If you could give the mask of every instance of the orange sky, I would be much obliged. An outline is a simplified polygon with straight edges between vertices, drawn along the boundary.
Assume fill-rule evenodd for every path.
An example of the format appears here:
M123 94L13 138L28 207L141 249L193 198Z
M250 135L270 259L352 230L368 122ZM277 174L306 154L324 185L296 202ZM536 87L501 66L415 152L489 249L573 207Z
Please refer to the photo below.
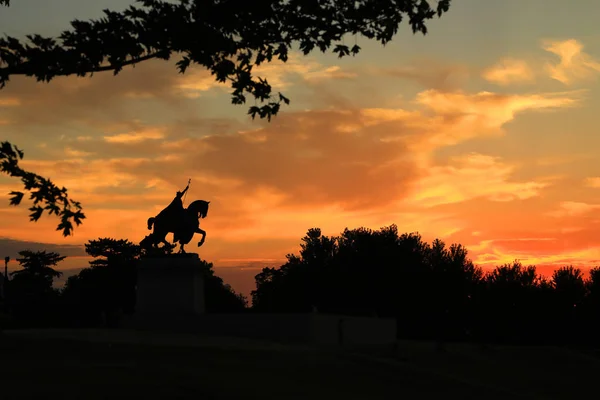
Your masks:
M517 259L547 271L568 264L589 268L599 264L600 168L597 163L600 56L600 36L590 34L594 20L586 17L599 2L582 1L587 7L576 8L553 0L547 15L526 7L513 17L505 8L490 12L478 2L467 0L455 4L447 16L432 22L428 37L412 36L405 28L391 45L384 48L359 37L363 52L354 59L338 59L332 55L292 56L287 65L270 64L257 71L293 101L272 122L252 121L244 115L248 108L230 105L229 91L199 67L179 76L172 62L153 61L123 71L120 75L98 74L91 79L61 78L46 84L15 77L0 93L0 139L9 140L26 151L23 167L49 177L83 204L87 218L69 239L54 231L57 221L46 216L36 224L27 222L27 206L8 207L8 191L20 189L18 181L0 177L0 250L11 254L32 241L53 244L50 248L68 255L81 254L81 243L100 237L126 238L137 242L147 234L146 219L158 213L191 178L192 183L186 202L201 198L212 202L208 218L200 222L208 237L198 254L215 264L220 274L237 289L248 293L260 267L280 264L286 253L298 251L300 239L310 227L319 227L330 236L360 225L375 229L396 222L401 232L418 231L429 241L437 237L466 245L475 263L487 268ZM12 21L5 32L18 35L26 32L26 10L17 7ZM85 267L86 258L67 258L61 268ZM57 15L55 25L43 25L45 32L56 33L65 25ZM100 1L88 14L94 17L103 6ZM513 0L503 3L507 8L518 7ZM71 17L87 17L83 9ZM130 3L115 0L104 5ZM565 20L571 14L578 24Z

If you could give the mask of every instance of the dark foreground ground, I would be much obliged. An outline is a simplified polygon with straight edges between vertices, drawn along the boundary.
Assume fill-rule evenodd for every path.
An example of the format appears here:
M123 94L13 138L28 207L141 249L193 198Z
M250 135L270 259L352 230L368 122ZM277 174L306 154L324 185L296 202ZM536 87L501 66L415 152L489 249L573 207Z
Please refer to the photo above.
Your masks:
M594 398L598 391L600 360L597 356L556 348L494 348L484 352L477 347L464 345L448 346L446 353L435 353L433 344L401 342L397 354L358 354L354 352L279 346L227 338L214 339L185 336L159 335L111 331L6 331L0 334L0 399L34 398L89 399L113 398L168 399L419 399L455 398L466 399L551 399Z

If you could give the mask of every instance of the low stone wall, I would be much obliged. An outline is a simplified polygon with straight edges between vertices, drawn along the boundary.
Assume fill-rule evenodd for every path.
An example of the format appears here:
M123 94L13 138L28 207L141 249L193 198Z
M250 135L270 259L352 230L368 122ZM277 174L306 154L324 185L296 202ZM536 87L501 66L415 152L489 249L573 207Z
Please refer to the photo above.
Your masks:
M285 343L311 344L320 345L366 346L373 345L393 345L396 341L396 322L392 319L387 319L319 314L249 314L207 314L191 317L174 315L169 318L162 317L158 319L137 319L137 326L127 325L129 327L165 331L193 332L206 335L243 337Z
M311 315L312 341L318 344L338 344L351 346L370 345L384 345L396 343L396 321L392 319L347 316L320 314Z
M388 345L396 342L396 320L364 317L344 316L314 313L298 314L268 314L252 313L230 314L205 314L204 282L198 254L183 254L142 259L138 269L137 302L135 315L123 318L121 327L159 331L197 333L216 336L236 336L285 343L356 346L365 345Z
M246 314L206 314L200 317L201 323L201 332L207 334L245 337L287 343L305 343L310 342L311 332L311 323L309 314L257 314L250 313Z

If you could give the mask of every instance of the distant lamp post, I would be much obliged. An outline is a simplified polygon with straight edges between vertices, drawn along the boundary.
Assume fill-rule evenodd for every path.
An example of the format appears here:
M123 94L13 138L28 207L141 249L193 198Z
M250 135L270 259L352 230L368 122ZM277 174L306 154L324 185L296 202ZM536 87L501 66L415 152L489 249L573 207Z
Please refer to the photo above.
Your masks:
M8 280L8 262L10 261L10 257L8 256L6 256L4 260L5 262L5 270L4 274L5 280Z

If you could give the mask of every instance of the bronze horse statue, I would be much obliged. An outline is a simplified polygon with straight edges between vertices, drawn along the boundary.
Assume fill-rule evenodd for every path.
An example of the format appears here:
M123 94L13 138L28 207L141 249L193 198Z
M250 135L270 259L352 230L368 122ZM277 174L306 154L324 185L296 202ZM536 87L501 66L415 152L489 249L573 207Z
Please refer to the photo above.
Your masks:
M189 187L189 183L184 191L178 192L171 204L156 216L148 219L148 230L154 228L153 232L147 236L140 242L140 246L147 249L151 247L156 248L159 243L170 245L166 240L167 233L174 233L173 242L180 244L180 253L185 253L184 246L190 242L194 234L198 233L202 234L202 238L198 243L198 247L202 246L206 237L206 232L199 227L200 219L206 218L208 212L209 202L204 200L197 200L193 202L186 208L184 208L181 199Z

